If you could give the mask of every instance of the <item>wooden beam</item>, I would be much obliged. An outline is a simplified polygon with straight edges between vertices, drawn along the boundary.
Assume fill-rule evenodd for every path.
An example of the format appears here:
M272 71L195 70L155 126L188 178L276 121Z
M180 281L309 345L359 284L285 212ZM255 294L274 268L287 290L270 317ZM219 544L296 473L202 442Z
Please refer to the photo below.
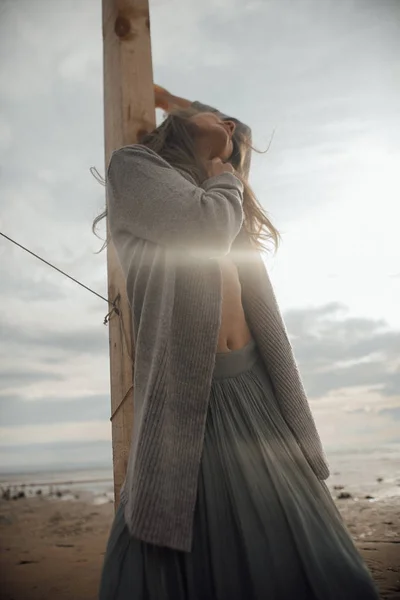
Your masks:
M112 152L122 146L135 143L141 130L149 130L155 126L155 115L151 50L149 7L148 0L102 0L103 24L105 158L107 168ZM133 423L133 365L130 357L134 353L131 331L131 315L125 287L125 282L114 247L111 242L107 247L108 298L113 301L119 296L120 317L114 313L109 323L111 398L113 462L115 498L115 507L119 504L120 489L125 477L130 446Z

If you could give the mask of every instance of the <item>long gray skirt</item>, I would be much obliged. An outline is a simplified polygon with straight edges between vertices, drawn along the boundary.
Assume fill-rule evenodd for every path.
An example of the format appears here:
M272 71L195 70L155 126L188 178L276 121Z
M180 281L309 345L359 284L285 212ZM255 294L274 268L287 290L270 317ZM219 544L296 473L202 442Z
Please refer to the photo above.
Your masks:
M99 600L377 600L378 595L371 578L340 517L326 486L318 480L308 464L278 408L268 376L258 357L256 346L252 343L242 350L217 356L206 427L204 447L199 477L192 552L186 553L145 543L130 536L125 523L122 506L118 509L107 546L100 587Z

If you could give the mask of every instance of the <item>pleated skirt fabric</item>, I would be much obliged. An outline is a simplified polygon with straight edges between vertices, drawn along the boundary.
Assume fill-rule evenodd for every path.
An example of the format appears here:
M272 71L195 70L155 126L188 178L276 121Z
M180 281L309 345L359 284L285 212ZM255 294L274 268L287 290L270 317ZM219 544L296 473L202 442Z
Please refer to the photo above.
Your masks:
M192 552L186 553L145 543L130 536L124 520L123 507L119 507L112 528L105 557L100 587L99 600L378 600L378 594L372 579L340 517L326 485L318 480L307 462L279 410L265 367L261 364L255 344L251 342L245 349L217 356L206 426L203 455L199 474L197 503L194 520L194 538Z

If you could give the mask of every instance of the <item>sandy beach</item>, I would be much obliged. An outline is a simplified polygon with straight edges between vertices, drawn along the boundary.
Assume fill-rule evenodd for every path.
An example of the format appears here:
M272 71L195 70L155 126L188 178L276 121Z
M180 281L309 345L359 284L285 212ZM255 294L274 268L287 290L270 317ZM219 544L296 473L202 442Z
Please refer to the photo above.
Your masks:
M113 515L113 504L109 502L98 506L85 502L37 496L15 500L2 500L0 504L1 574L1 600L96 600L98 583L107 538ZM363 499L358 501L349 498L336 501L349 528L377 583L383 600L400 600L400 498L392 498L375 502Z

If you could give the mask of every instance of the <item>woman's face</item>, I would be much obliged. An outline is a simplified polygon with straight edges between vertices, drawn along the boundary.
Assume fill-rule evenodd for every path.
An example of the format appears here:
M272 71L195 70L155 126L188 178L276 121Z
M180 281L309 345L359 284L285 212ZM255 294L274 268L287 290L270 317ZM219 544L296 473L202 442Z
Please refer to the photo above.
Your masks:
M222 120L214 113L200 113L191 117L191 121L196 124L198 132L196 136L196 143L201 154L205 159L210 160L218 157L225 162L229 160L233 152L233 146L232 137L236 127L234 121Z

